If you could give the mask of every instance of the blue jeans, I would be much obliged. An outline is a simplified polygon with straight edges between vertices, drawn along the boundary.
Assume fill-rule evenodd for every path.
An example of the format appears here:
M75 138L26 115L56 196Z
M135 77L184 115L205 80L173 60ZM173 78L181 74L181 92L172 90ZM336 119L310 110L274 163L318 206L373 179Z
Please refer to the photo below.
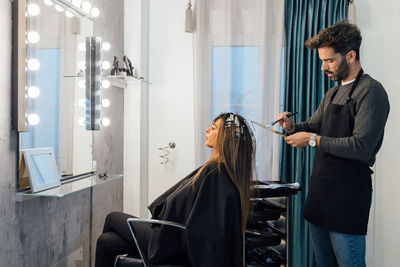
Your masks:
M366 267L365 256L365 249L366 245L365 236L357 235L353 235L334 232L318 226L309 223L309 227L317 264L318 267Z

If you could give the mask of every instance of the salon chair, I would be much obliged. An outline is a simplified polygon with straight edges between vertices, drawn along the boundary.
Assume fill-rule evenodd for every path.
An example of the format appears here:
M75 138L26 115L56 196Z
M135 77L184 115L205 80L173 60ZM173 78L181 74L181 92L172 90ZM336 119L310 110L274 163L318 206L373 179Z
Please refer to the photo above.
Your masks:
M114 266L117 267L186 267L184 266L175 265L167 264L150 264L146 256L141 249L136 237L133 225L135 223L142 223L155 224L166 225L186 231L186 227L183 225L178 223L166 221L150 219L128 218L127 221L128 225L136 246L138 250L140 255L140 259L134 258L128 255L120 255L116 258Z

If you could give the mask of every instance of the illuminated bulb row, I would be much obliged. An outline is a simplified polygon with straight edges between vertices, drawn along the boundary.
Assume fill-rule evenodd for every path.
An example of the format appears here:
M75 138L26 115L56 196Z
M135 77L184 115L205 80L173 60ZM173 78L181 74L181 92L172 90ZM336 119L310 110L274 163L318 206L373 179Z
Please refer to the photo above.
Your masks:
M45 5L49 6L53 6L54 5L55 10L59 12L60 12L60 13L65 11L65 15L70 18L72 18L74 15L70 11L66 10L61 6L56 4L56 6L53 1L49 0L45 0L43 1ZM34 5L36 4L32 4L30 5ZM29 6L28 7L29 9Z
M103 98L101 102L101 106L104 108L108 108L110 105L110 100L106 98ZM110 119L106 117L105 117L101 119L101 125L106 127L110 125ZM109 80L105 80L107 79L103 80L102 80L101 84L102 88L106 88L105 89L110 87L110 84ZM108 61L104 61L102 64L103 69L107 69L110 67ZM108 68L105 68L104 64L107 63L108 63L108 67L106 66ZM103 45L104 47L104 44Z
M106 60L102 62L102 66L101 64L103 70L107 70L109 69L111 65L109 61ZM108 51L112 48L111 47L110 43L106 42L105 41L102 45L102 50L104 51Z
M100 12L98 8L94 7L92 7L91 3L87 1L77 0L72 0L71 2L77 7L82 9L82 10L88 14L89 14L94 17L96 17L100 15Z
M81 9L86 13L89 14L94 17L98 17L100 14L99 8L93 7L93 9L91 3L87 1L77 0L72 0L71 2L77 7ZM45 4L48 6L53 6L54 4L54 8L59 12L63 12L64 10L64 8L58 5L55 5L53 1L49 0L44 0L44 4ZM69 11L65 11L65 15L68 17L73 17L74 15Z
M40 123L40 117L36 113L26 114L26 122L31 125L34 126ZM39 97L40 93L40 89L38 87L34 86L31 86L26 89L26 93L28 97L33 98L33 99Z
M40 11L40 7L37 4L31 3L27 6L26 11L27 15L31 16L35 16L39 15ZM35 71L39 70L40 66L40 61L34 58L30 58L32 59L27 60L26 64L27 70L34 71ZM31 114L26 114L26 123L33 126L37 125L40 121L40 116L35 113L29 113ZM26 88L26 96L31 98L33 99L39 97L40 93L40 89L38 87L34 86L29 86L31 87ZM40 39L40 35L36 32L35 31L31 31L27 33L26 34L26 39L28 43L38 43Z
M110 100L106 98L101 100L101 106L104 108L108 108L110 105ZM101 125L106 127L110 125L110 119L106 117L105 117L101 119ZM101 84L102 88L104 88L105 89L110 87L110 83L109 80L108 80L104 79L106 80L102 80ZM103 51L107 51L110 50L111 47L109 43L108 42L104 42L102 45L102 47ZM102 64L102 69L106 70L110 68L110 63L107 61L103 61Z
M112 48L111 47L110 43L106 42L105 41L102 45L102 50L104 51L108 51ZM111 66L109 61L103 61L102 64L102 69L104 70L108 70L110 67Z
M110 100L106 98L101 100L101 107L106 108L108 108L110 105ZM101 125L104 126L109 126L110 122L110 119L106 117L102 119L101 120ZM102 80L101 84L103 88L109 88L110 84L111 83L107 80ZM86 101L85 99L81 99L78 101L78 105L83 108L86 107ZM78 82L78 86L83 89L84 88L86 87L86 82L85 80L81 80ZM86 119L83 117L78 120L78 124L82 126L85 126Z

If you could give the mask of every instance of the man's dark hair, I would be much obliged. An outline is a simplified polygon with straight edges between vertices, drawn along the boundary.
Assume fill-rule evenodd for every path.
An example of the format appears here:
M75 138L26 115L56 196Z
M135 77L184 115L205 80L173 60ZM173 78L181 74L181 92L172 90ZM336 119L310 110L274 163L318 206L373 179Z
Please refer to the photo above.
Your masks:
M356 60L359 61L359 50L361 43L362 39L360 31L357 26L346 21L342 21L323 29L317 34L305 42L305 46L310 49L315 49L323 47L332 47L336 53L341 53L344 57L350 50L355 50L356 54Z

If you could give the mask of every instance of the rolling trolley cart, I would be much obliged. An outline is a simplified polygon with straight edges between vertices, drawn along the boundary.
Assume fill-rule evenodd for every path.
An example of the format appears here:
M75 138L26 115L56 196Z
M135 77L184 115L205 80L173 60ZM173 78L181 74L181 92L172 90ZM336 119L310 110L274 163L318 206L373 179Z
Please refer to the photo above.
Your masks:
M302 188L297 184L288 184L273 182L261 182L257 181L252 186L252 190L253 196L251 200L252 210L249 217L245 234L245 262L247 267L279 267L284 266L289 267L289 256L288 249L290 241L289 234L289 223L290 217L289 200L290 196L297 194Z

